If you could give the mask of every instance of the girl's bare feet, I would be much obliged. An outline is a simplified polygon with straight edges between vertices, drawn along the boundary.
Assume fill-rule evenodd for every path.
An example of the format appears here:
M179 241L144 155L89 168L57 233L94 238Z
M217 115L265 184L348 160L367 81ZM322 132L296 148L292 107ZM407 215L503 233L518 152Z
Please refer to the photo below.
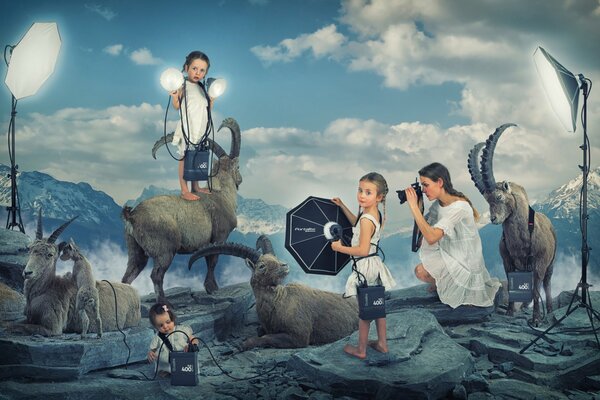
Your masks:
M388 351L387 345L386 347L381 346L377 340L372 340L368 342L368 345L375 350L382 353L387 353Z
M164 378L166 378L170 376L171 375L170 372L162 370L158 372L159 377Z
M361 353L357 347L348 344L344 346L344 351L348 354L358 358L362 360L366 358L366 352L362 353Z
M196 188L192 190L194 191L192 192L197 193L212 194L209 189L205 188Z
M186 200L192 201L199 200L200 198L200 197L190 192L182 192L181 197Z

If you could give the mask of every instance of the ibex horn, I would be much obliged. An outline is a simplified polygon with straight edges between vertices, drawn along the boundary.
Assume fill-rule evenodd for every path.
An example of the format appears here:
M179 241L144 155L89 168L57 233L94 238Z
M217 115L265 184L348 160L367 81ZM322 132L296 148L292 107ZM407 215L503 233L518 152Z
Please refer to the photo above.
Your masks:
M40 206L38 213L38 220L36 234L36 239L41 240L43 236L42 219L42 209Z
M55 230L50 236L47 240L48 243L54 243L56 240L62 233L70 223L78 217L77 215L70 220L64 223Z
M156 158L156 153L159 148L164 145L173 141L174 133L175 132L171 132L171 133L162 136L160 139L156 141L152 149L152 156L155 160Z
M219 132L224 126L230 129L232 133L231 147L229 155L231 159L239 157L240 153L240 149L241 135L239 126L237 122L232 118L225 118L222 122L218 130Z
M217 157L218 158L220 158L227 155L227 154L223 148L217 143L211 140L212 139L207 139L208 142L210 147L211 147L213 152Z
M482 177L480 171L480 167L478 159L480 149L486 144L483 142L476 144L473 148L469 153L468 158L468 168L471 178L479 192L483 194L485 190L485 188Z
M274 255L274 252L272 244L269 238L265 235L261 235L257 238L256 245L256 249L262 251L262 254L270 254Z
M260 254L258 251L247 246L235 243L226 242L224 243L218 243L210 244L196 251L190 258L188 263L188 267L190 270L194 262L200 258L212 255L229 255L251 260L254 264L258 261Z
M518 125L511 123L507 123L497 128L494 133L492 133L486 141L482 154L481 161L481 173L485 190L490 191L496 190L495 189L496 184L493 172L493 159L494 151L498 140L506 128Z

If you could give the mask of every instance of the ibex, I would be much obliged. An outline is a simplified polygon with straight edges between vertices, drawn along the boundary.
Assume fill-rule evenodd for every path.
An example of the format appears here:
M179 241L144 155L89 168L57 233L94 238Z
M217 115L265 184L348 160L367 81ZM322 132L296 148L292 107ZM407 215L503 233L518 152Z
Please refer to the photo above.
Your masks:
M99 293L96 284L91 265L72 239L68 243L64 242L59 244L60 259L64 261L72 259L74 263L72 271L72 275L77 288L75 310L79 315L81 323L81 338L83 339L88 331L90 319L96 324L96 330L98 339L102 336L102 321L100 317L100 306Z
M352 334L358 327L358 305L355 299L350 298L346 299L340 294L314 289L298 283L282 284L290 269L272 253L272 245L266 237L262 236L257 240L257 247L262 248L262 253L249 247L232 243L211 244L199 250L190 257L189 264L190 268L198 258L212 255L225 254L244 258L248 267L252 270L251 285L256 301L256 308L264 335L247 339L243 344L244 349L256 347L299 348L314 344L330 343Z
M242 181L239 168L240 140L241 142L240 128L234 119L226 118L219 129L226 127L230 129L232 136L230 153L228 154L217 144L211 142L211 146L218 159L213 166L213 170L216 175L213 180L215 190L210 194L205 194L195 201L184 200L179 195L165 195L153 197L142 202L133 209L124 206L123 215L125 222L125 234L128 251L128 265L121 282L131 283L145 267L150 256L154 261L151 277L153 282L157 301L166 302L163 287L163 280L175 254L190 254L209 243L225 241L230 233L237 226L237 190ZM218 289L214 273L219 255L206 255L207 273L204 283L206 291L211 293ZM159 144L165 141L158 141L153 150L154 153Z
M476 187L488 202L490 209L490 219L493 224L502 224L503 232L499 247L506 273L514 271L525 271L528 267L528 255L532 256L532 262L529 268L534 271L533 278L534 301L533 314L533 322L537 327L541 318L539 303L541 282L544 286L547 312L552 312L551 279L556 248L556 235L550 220L543 214L535 212L534 227L531 237L528 229L529 211L529 201L524 188L512 182L504 181L500 183L496 183L493 172L493 154L498 140L504 131L515 124L504 124L496 129L494 133L490 135L486 142L475 145L469 153L468 160L468 167L471 177ZM515 310L514 302L509 302L508 314L512 316ZM477 159L478 153L483 148L480 169Z
M78 288L74 276L70 272L62 276L56 275L56 263L60 253L55 241L71 222L74 218L61 225L46 239L42 237L42 220L40 211L35 241L30 245L29 259L22 273L25 280L24 291L26 302L25 312L26 318L25 324L13 324L12 330L16 332L22 332L46 335L59 335L65 332L81 332L81 316L75 309ZM141 317L140 310L140 301L137 292L132 286L112 281L114 292L107 282L100 282L96 281L96 288L99 294L99 314L103 322L102 327L104 331L114 331L119 327L124 328L138 325ZM115 309L115 292L119 306Z

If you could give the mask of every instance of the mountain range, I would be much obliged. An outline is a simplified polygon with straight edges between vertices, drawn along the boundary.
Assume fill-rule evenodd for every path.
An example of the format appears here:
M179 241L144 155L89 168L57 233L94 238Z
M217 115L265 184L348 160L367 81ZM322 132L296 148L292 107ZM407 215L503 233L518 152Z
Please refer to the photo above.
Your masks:
M75 183L60 181L44 173L34 171L19 173L18 184L21 213L28 234L33 237L38 209L42 207L45 236L66 220L78 216L69 229L67 235L75 238L80 247L92 251L104 242L109 242L126 252L124 241L121 208L108 194L94 189L86 182ZM292 266L296 263L284 247L286 207L278 205L270 205L259 199L247 199L238 195L238 227L230 236L228 240L254 247L256 239L261 233L270 236L277 255ZM547 215L554 225L558 240L558 252L577 258L581 253L581 235L579 227L579 194L583 177L578 176L551 192L546 199L533 205L534 209ZM410 233L400 232L382 238L381 246L386 254L386 263L399 266L408 276L412 276L412 269L418 262L418 254L410 252ZM600 218L600 167L590 171L588 183L588 243L590 248L600 250L599 222ZM498 244L501 234L501 226L487 224L480 228L486 263L492 275L503 277L502 263L498 251ZM6 178L11 168L0 163L0 205L10 205L10 180ZM150 185L143 190L137 199L127 201L126 205L133 206L150 197L161 194L179 194L178 190L169 190ZM590 261L590 270L596 274L600 273L598 258L593 252ZM188 259L179 255L172 267L183 270ZM300 278L304 273L297 267L292 269L291 278ZM0 217L6 222L7 211L2 207ZM318 281L318 275L303 280ZM337 281L332 287L340 289L342 285Z

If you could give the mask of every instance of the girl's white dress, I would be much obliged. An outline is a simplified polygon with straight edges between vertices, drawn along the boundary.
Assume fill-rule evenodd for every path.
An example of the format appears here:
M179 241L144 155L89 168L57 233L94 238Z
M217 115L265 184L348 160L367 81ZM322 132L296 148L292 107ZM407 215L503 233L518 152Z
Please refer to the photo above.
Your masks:
M162 344L162 349L160 352L158 371L165 371L170 373L169 354L170 352L166 345L163 345L162 339L157 335L155 335L150 344L150 350L157 352L157 356ZM175 351L183 351L186 345L188 345L187 337L183 333L177 332L173 332L168 338ZM193 335L192 330L189 326L183 325L175 326L174 331L180 330L186 333L191 339Z
M466 201L456 201L442 208L437 200L431 206L425 218L429 225L443 230L444 236L436 243L430 246L424 239L420 252L420 256L423 266L436 281L437 292L441 301L453 308L466 304L485 307L493 305L494 299L497 291L501 285L497 278L491 278L485 266L482 251L481 240L474 219L472 208Z
M186 143L183 132L185 132L188 138L193 144L197 144L205 133L208 122L208 110L207 112L208 101L204 95L203 91L200 85L192 82L186 81L185 87L186 95L181 98L180 111L181 117L178 123L173 137L172 144L178 146L179 157L183 157L186 149Z
M384 286L385 290L389 290L396 285L396 283L387 267L378 255L368 257L357 260L356 264L356 268L366 279L369 286L380 285ZM373 222L375 226L375 231L371 240L371 244L369 254L376 253L377 249L376 245L379 241L380 237L380 225L376 218L369 214L365 214L360 215L360 219L366 218ZM346 283L344 297L356 296L359 283L359 275L353 270ZM353 237L351 243L352 246L358 246L360 239L360 222L353 227ZM361 281L364 279L361 274Z

